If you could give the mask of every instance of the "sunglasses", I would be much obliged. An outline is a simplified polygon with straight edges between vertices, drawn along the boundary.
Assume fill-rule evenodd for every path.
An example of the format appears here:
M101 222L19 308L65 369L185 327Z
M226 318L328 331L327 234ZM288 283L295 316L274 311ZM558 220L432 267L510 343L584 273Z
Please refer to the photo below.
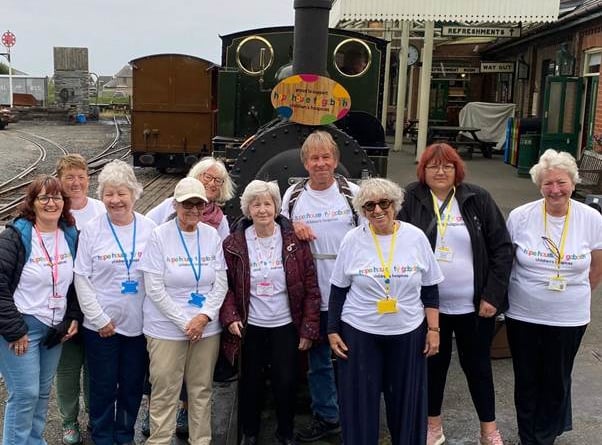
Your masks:
M195 208L198 210L203 210L207 204L203 201L184 201L179 204L186 210L193 210L191 209Z
M385 210L387 209L392 205L393 201L386 199L381 199L383 200L375 201L368 201L361 207L365 210L370 212L374 211L377 205L379 206L381 210Z

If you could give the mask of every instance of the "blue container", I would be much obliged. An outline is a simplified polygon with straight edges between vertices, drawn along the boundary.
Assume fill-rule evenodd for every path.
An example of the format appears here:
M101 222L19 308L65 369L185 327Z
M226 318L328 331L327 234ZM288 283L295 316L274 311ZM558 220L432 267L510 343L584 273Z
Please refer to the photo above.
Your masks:
M76 117L76 122L79 123L86 123L86 116L83 114L77 114Z

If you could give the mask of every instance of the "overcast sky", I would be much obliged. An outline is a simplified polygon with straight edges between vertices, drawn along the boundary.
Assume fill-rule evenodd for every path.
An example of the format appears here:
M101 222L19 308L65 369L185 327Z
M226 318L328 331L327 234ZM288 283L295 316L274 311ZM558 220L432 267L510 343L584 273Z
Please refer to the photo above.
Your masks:
M221 62L221 40L218 36L249 29L268 26L288 26L294 23L293 0L79 0L0 0L0 35L8 29L16 35L16 45L10 50L13 67L34 76L53 75L53 46L88 47L89 70L100 75L112 75L131 60L145 55L161 53L180 53L194 55L217 63ZM5 48L0 43L0 52L5 52ZM7 63L6 59L0 56L0 62Z

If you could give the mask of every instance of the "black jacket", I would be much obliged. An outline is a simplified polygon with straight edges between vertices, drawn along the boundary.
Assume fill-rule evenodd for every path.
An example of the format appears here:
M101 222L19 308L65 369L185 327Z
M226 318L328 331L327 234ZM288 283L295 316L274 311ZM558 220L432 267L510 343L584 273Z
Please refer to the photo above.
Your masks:
M462 183L456 187L455 197L457 201L471 240L473 256L474 272L474 299L475 309L478 313L481 298L497 308L498 313L505 311L508 306L507 288L513 259L513 250L511 240L502 214L490 194L485 190L475 185ZM432 198L428 186L418 182L413 182L406 187L405 199L398 217L401 220L411 223L425 231L428 229L435 217ZM435 249L437 232L436 223L427 235L433 249Z
M29 254L28 249L25 245L23 239L31 239L30 224L21 219L9 224L0 235L0 333L8 343L16 341L28 332L28 328L21 314L16 307L13 296L20 280L21 274ZM77 320L81 323L83 317L78 303L73 284L71 284L67 295L67 307L63 321L68 323L72 320ZM77 232L74 227L69 227L68 242L74 259L77 240Z

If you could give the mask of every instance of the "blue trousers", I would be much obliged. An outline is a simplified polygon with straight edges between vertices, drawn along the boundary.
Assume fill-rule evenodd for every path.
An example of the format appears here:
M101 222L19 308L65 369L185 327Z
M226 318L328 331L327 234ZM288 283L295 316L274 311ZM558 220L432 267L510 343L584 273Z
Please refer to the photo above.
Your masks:
M339 411L333 365L332 364L332 354L330 346L327 340L316 344L309 351L309 361L308 382L311 398L311 408L313 413L326 421L334 423L339 421ZM327 338L327 327L328 311L320 311L320 338Z
M29 340L28 350L23 356L17 356L8 346L8 342L0 335L0 372L4 378L8 392L8 398L5 410L3 433L3 444L10 445L47 445L42 436L45 426L51 387L61 354L62 344L49 349L41 344L50 328L32 316L24 315L23 317L28 327L27 335Z
M147 369L148 359L145 336L141 335L132 337L117 334L103 339L97 332L83 328L86 354L89 368L90 388L90 422L92 426L92 439L96 445L110 445L131 442L134 438L134 428L142 397L145 373Z
M348 360L338 359L337 363L339 379L339 396L343 442L347 445L377 445L379 438L379 425L380 397L383 392L386 407L387 423L393 445L422 445L426 444L427 418L427 379L426 358L422 351L425 345L426 327L424 323L412 332L399 335L378 335L362 332L343 322L340 335L348 348Z

